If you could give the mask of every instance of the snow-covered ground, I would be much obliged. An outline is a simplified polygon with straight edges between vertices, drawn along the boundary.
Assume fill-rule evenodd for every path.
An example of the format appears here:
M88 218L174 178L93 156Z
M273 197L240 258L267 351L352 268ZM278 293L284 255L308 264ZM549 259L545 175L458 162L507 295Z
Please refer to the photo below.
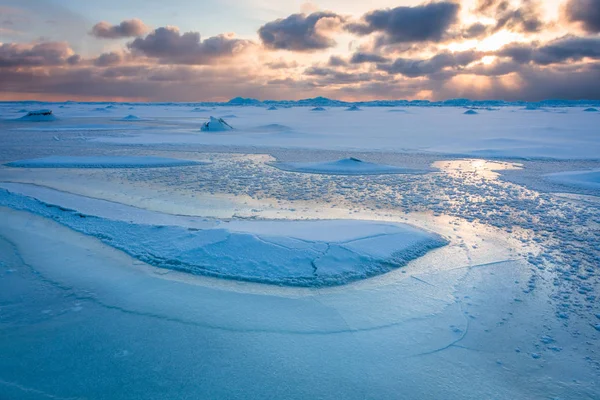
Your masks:
M305 398L599 399L600 349L600 204L598 112L585 112L589 105L473 107L478 115L466 115L463 107L360 107L360 112L346 112L347 105L308 104L304 107L236 107L232 105L64 104L0 103L0 294L0 399L83 398L93 399L170 398ZM25 112L50 108L57 120L33 122L19 119ZM214 132L200 130L209 117L222 118L234 129Z

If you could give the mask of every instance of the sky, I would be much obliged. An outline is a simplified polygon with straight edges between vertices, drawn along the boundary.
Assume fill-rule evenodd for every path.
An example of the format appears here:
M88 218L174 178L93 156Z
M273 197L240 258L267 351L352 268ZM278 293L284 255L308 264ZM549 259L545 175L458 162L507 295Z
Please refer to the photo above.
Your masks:
M438 100L457 98L512 100L575 99L600 99L600 0L434 0L307 1L239 0L105 0L101 2L74 0L0 0L0 100L93 101L225 101L235 96L279 100L292 100L321 96L350 101L386 99L417 99Z

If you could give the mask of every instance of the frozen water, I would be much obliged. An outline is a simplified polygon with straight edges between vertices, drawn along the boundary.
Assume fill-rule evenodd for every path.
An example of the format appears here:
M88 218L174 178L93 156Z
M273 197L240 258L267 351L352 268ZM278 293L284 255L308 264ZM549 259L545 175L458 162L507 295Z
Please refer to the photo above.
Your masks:
M463 113L466 115L477 115L478 113L477 111L470 109L472 110L468 110Z
M371 175L394 174L421 174L429 172L427 171L388 165L382 165L370 162L366 162L356 158L348 158L331 162L307 163L292 163L280 162L272 163L273 166L286 171L318 174L341 175Z
M438 103L385 101L352 104L320 98L291 102L266 102L238 97L228 104L206 103L121 104L103 103L0 103L0 399L77 398L100 399L161 398L361 399L424 398L473 399L600 399L597 380L599 370L600 212L596 173L600 170L597 113L583 111L600 103L553 101L535 103L479 102L461 99ZM63 107L59 120L47 125L17 120L16 110ZM197 129L211 115L237 115L235 129L223 134L201 134ZM63 168L18 168L5 165L20 159L48 167L56 157ZM140 120L134 124L121 122L133 106ZM202 163L158 165L149 158ZM462 115L467 108L480 112L473 120ZM327 107L327 111L309 116L311 107ZM345 112L355 104L362 112Z
M44 158L21 160L8 163L6 165L11 167L28 168L148 168L167 167L197 165L202 163L195 161L157 157L125 156L49 156Z
M562 172L545 175L545 177L548 181L568 186L579 187L587 189L600 189L600 170L592 170L590 171L572 171Z
M201 128L202 131L226 131L234 129L223 119L221 118L216 118L211 116L209 121L204 123Z
M20 120L24 121L39 122L43 122L54 121L57 119L51 110L47 109L43 109L41 110L29 111L26 115L20 118Z

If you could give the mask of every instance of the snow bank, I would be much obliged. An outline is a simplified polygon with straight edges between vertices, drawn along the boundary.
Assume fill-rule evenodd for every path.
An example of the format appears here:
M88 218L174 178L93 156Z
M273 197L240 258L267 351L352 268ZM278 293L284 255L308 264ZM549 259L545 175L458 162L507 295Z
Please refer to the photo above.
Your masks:
M201 128L201 131L228 131L233 129L233 127L226 122L223 118L216 118L212 116L211 116L209 121L203 124Z
M66 208L58 204L51 204L0 189L0 205L33 213L56 221L76 231L92 236L140 260L156 267L227 279L291 286L313 287L336 286L382 274L403 266L433 249L443 246L448 243L439 236L408 225L370 221L244 221L222 222L213 228L202 229L177 226L160 226L108 219Z
M548 174L543 177L550 182L568 186L586 189L600 189L600 169L596 170L582 171L572 171Z
M308 163L294 162L295 163L279 162L270 164L275 167L286 171L295 172L319 174L344 175L371 175L394 174L422 174L428 171L400 167L373 163L363 161L356 158L349 158L331 162L312 162Z
M463 113L466 115L476 115L479 113L476 111L471 109L466 111Z
M11 167L28 168L143 168L174 167L187 166L204 164L196 161L158 157L130 156L49 156L44 158L21 160L4 164Z
M348 107L345 111L361 111L361 110L358 106L354 105L350 106L352 107Z
M269 111L273 111L278 110L278 108L274 106L270 106L270 107L266 109Z
M40 110L30 111L25 115L19 119L25 121L38 122L54 121L57 119L53 114L51 110L45 109Z
M326 111L326 109L322 107L316 107L312 109L310 110L312 111Z
M598 109L591 107L593 108L588 108L584 109L584 112L598 112Z

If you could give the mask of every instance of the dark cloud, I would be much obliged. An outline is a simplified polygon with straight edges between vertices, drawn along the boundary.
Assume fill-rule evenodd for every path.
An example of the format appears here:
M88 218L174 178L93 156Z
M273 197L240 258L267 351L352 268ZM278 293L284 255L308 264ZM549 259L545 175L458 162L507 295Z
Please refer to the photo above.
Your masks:
M400 74L409 77L415 77L430 76L441 72L447 68L458 69L482 58L486 54L476 51L455 52L457 53L446 52L442 52L428 59L418 59L398 58L391 64L379 64L378 68L391 74Z
M600 0L569 0L566 4L564 8L568 21L580 23L584 30L591 33L600 33Z
M504 57L508 57L521 64L532 63L540 65L546 65L570 62L579 61L585 58L596 60L600 59L600 37L585 37L568 36L552 41L540 46L536 46L536 44L525 44L515 43L507 45L498 51L497 55Z
M102 67L118 64L122 62L123 58L119 53L111 52L109 53L104 53L102 54L94 60L93 61L94 65Z
M117 25L111 25L110 23L102 21L96 24L91 30L90 34L98 38L105 39L116 39L141 36L148 32L149 28L139 19L133 19L129 20L126 20Z
M541 18L540 3L536 0L521 0L518 6L513 6L509 0L479 0L477 4L476 11L478 13L495 19L496 22L491 32L496 32L502 29L505 29L517 32L530 33L540 32L545 25Z
M332 47L337 44L332 38L327 35L328 32L337 28L344 20L344 18L332 12L317 12L309 15L301 14L294 14L284 19L278 19L268 23L259 28L258 33L263 44L266 48L296 51L313 51Z
M219 59L225 57L231 57L242 51L253 43L249 41L234 38L232 34L214 36L201 41L200 34L196 32L189 32L181 34L177 27L162 27L153 31L144 38L137 38L126 46L137 54L142 54L151 58L158 58L161 63L172 64L191 64L200 65L213 63Z
M0 44L0 68L17 67L29 67L56 66L68 64L75 64L79 62L80 58L75 55L67 43L63 42L44 42L36 44L22 44L8 43Z
M337 67L340 66L345 66L348 64L346 60L339 56L330 56L328 63L329 66Z
M371 53L358 52L353 54L349 62L353 64L370 63L383 63L388 61L387 58L380 55Z
M382 34L378 40L378 44L384 44L414 42L424 42L429 41L438 42L443 40L449 28L457 22L460 5L454 2L444 1L443 2L429 3L414 7L398 7L393 9L375 10L364 15L359 23L351 23L346 25L346 30L359 35L366 35L376 32Z

